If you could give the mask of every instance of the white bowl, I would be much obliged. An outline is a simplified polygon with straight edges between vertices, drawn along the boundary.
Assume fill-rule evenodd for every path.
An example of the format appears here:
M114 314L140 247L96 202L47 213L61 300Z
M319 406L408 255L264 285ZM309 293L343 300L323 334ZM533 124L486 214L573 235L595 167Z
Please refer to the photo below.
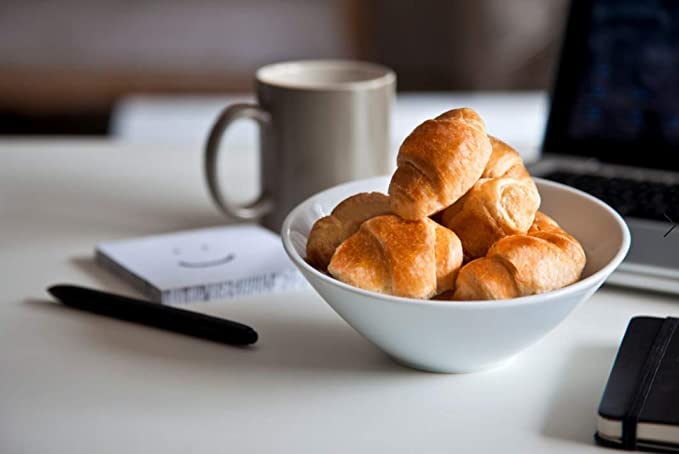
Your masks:
M384 352L402 364L426 371L453 373L477 371L501 364L537 341L554 328L580 303L589 298L622 261L629 249L630 235L625 222L614 210L599 200L573 188L546 180L536 179L542 199L541 210L552 217L581 242L588 257L582 280L565 288L542 294L501 301L432 301L389 296L360 289L341 282L313 268L304 260L307 237L313 222L329 213L343 199L358 192L375 191L387 192L389 177L378 177L343 184L318 193L300 204L289 213L282 226L282 239L286 252L308 281L327 303L352 327Z

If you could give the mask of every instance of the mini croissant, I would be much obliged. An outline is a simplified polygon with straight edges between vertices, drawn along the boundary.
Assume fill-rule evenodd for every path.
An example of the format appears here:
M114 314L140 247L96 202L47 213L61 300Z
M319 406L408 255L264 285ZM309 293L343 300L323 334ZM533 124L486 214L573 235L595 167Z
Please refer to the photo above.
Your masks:
M518 152L500 140L491 137L492 149L491 156L481 178L474 185L462 198L442 212L441 219L443 224L457 233L462 242L466 259L472 259L484 256L491 245L504 236L526 233L532 224L540 203L540 197L536 186L525 167Z
M489 249L487 256L472 261L461 268L457 277L453 299L458 300L480 300L505 299L541 293L560 288L575 282L580 278L586 259L584 251L578 241L563 230L553 219L538 211L535 217L535 221L527 233L523 235L513 235L502 238Z
M527 180L531 178L529 173L524 164L519 154L514 148L494 136L489 136L492 148L491 154L487 164L480 178L500 178L504 177L513 178L521 180Z
M487 135L483 121L473 109L463 108L449 111L432 120L428 120L418 126L405 140L401 146L397 158L397 169L392 178L388 190L393 212L405 219L413 220L425 218L451 205L469 190L481 176L491 154L491 145Z
M308 262L317 269L325 270L326 269L335 250L343 241L357 231L360 225L366 220L379 215L390 213L388 197L384 194L376 192L360 193L350 197L341 202L335 207L330 215L319 219L313 225L308 238L306 252Z
M426 299L452 288L458 271L462 263L462 246L455 233L427 218L416 221L408 221L394 215L384 215L375 217L363 223L357 232L344 241L336 250L328 267L329 273L339 280L354 286L373 291L397 296Z

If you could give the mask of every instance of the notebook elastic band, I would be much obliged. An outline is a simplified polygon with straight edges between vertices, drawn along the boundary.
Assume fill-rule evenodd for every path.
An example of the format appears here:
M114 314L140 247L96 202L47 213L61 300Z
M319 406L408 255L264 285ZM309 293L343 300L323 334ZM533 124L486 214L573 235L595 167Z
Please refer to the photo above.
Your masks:
M648 397L650 393L656 376L674 333L679 323L679 319L671 317L666 318L654 340L643 367L641 379L638 383L634 392L634 397L631 404L622 421L622 448L632 450L636 449L637 439L637 426L639 418Z

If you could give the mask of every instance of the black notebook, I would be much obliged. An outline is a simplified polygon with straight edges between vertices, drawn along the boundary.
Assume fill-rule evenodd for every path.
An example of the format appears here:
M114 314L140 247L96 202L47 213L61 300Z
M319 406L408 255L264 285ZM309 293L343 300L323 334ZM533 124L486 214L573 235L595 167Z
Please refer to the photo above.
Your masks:
M635 317L630 321L617 355L598 410L597 432L595 436L597 442L603 445L617 448L669 452L679 452L679 318Z

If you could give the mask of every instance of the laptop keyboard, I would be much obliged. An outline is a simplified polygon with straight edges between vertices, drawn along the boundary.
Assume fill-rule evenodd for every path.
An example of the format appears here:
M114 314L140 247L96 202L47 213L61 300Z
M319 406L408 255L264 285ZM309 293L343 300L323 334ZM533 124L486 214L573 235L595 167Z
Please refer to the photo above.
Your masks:
M641 181L624 178L609 178L598 175L573 173L562 171L557 171L550 174L545 175L544 178L563 183L584 191L602 200L618 211L623 216L640 218L668 222L668 217L676 222L679 218L679 185L645 181Z

